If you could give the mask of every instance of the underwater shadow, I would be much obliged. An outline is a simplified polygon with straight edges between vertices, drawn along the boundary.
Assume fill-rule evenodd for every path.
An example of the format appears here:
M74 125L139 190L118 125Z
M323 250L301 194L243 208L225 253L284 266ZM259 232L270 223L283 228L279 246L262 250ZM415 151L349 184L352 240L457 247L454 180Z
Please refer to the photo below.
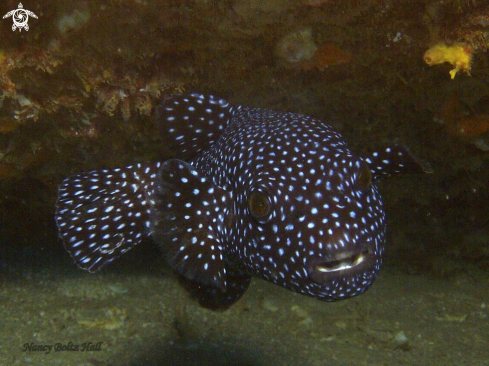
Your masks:
M167 346L161 347L156 345L148 351L146 355L129 362L126 366L256 366L273 365L270 359L265 354L263 349L257 345L249 344L244 345L243 341L227 338L224 342L218 340L212 341L206 340L193 343L192 342L168 344Z

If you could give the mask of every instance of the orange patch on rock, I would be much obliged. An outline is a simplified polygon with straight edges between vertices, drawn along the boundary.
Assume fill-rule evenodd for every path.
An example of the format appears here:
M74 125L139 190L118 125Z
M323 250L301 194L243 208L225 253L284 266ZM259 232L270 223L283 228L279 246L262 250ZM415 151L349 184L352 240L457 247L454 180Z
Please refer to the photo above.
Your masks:
M13 165L8 163L2 162L0 162L0 179L4 179L9 178L15 175L16 171L16 170Z
M468 115L463 113L463 109L461 104L457 97L454 96L444 104L437 116L439 121L445 125L449 134L456 136L470 138L476 138L489 133L489 114L482 114Z
M19 125L18 121L14 120L16 119L5 117L1 118L0 119L0 133L6 133L14 131Z
M326 43L319 47L310 60L301 61L296 64L301 69L306 70L310 70L316 68L321 71L322 71L328 67L350 62L353 56L349 53L340 49L336 44L332 43Z
M479 114L465 118L462 118L458 125L458 134L462 136L471 137L478 137L485 134L489 132L489 114Z

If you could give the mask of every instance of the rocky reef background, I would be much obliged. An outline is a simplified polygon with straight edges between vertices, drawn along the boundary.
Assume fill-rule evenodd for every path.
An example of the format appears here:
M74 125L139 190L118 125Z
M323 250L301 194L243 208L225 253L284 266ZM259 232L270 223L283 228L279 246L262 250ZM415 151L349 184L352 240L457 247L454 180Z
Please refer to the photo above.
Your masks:
M311 114L335 126L357 154L372 151L396 140L407 144L419 156L431 162L435 172L432 176L398 177L383 184L389 227L387 265L412 273L428 272L439 277L486 273L489 268L489 74L489 6L481 0L345 0L241 0L227 1L199 0L165 1L135 0L87 1L45 0L22 4L39 18L29 18L30 31L12 31L12 18L0 20L0 255L13 251L61 253L67 262L52 219L58 184L68 175L88 170L173 157L171 145L152 117L154 106L167 94L196 91L220 95L233 103ZM472 55L471 75L460 73L450 79L450 63L428 66L422 56L429 47L439 43L465 45ZM18 7L17 1L6 0L0 4L0 15ZM0 269L7 267L6 259L1 259Z

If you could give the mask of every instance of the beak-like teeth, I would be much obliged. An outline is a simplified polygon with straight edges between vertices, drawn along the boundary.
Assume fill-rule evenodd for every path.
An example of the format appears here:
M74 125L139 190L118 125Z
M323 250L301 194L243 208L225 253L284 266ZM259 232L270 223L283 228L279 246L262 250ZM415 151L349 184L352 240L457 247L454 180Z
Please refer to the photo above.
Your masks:
M334 260L316 265L315 268L318 271L324 273L328 273L345 270L349 269L358 265L362 263L365 259L368 251L360 253L356 253L348 256L344 258Z

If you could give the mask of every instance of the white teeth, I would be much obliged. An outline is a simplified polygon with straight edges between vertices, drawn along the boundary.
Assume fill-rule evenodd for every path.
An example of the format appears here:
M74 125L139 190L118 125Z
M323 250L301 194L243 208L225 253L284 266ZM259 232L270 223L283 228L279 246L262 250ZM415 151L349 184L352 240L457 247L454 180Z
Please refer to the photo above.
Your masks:
M334 265L329 265L331 264L326 263L322 265L316 265L316 270L322 273L330 273L334 272L350 270L362 263L365 259L365 257L361 252L360 254L345 258L343 260L339 260L335 261Z

